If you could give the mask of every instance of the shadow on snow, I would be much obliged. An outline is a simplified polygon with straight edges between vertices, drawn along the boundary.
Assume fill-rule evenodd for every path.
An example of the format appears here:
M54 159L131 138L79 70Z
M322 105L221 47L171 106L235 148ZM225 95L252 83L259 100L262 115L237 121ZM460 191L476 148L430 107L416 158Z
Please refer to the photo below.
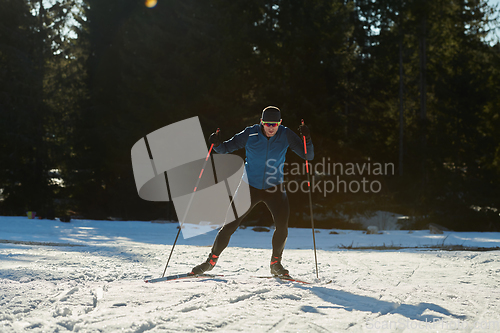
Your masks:
M308 286L296 285L297 288L306 289L311 291L316 295L325 301L330 303L336 307L341 307L347 311L356 311L371 312L380 316L391 314L399 314L411 320L415 320L430 323L444 319L444 317L450 317L456 320L464 320L468 317L464 315L456 315L444 308L438 305L430 303L420 303L416 305L406 304L400 304L376 299L372 297L358 295L345 291L316 286ZM437 313L436 315L423 313L427 310ZM308 312L312 312L312 309L308 309Z

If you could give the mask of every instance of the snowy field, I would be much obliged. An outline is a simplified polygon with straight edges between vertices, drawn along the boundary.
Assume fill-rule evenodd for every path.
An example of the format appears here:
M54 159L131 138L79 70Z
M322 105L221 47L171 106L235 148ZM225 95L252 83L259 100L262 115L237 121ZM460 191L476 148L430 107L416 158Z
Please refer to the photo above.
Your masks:
M30 220L24 217L0 217L0 332L272 332L500 332L500 251L441 251L431 247L454 245L495 248L500 246L500 233L446 233L434 236L427 231L388 231L378 235L366 235L359 231L342 231L320 230L316 235L319 275L316 280L311 229L291 229L282 262L295 278L313 282L307 285L253 277L269 275L271 232L254 232L250 228L237 230L212 273L225 275L214 279L196 279L148 284L142 280L161 276L177 231L176 224L74 220L69 223L45 220ZM205 260L216 233L212 232L185 240L180 237L166 275L188 272L195 265ZM404 247L398 250L347 250L346 247L378 247Z

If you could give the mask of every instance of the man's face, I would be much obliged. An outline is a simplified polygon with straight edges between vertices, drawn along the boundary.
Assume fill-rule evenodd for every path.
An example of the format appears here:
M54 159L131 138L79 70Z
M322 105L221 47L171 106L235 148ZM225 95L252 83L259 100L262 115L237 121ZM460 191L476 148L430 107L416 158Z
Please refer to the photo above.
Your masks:
M264 130L265 135L269 138L275 135L279 127L279 124L282 122L276 122L270 123L266 122L262 122Z

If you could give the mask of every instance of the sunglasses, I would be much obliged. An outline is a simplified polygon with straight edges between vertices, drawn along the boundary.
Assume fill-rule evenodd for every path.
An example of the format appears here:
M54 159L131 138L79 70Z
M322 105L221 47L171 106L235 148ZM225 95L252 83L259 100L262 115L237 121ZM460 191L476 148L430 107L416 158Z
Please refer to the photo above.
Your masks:
M262 121L261 119L261 124L268 127L275 127L280 125L281 123L281 121L277 122Z

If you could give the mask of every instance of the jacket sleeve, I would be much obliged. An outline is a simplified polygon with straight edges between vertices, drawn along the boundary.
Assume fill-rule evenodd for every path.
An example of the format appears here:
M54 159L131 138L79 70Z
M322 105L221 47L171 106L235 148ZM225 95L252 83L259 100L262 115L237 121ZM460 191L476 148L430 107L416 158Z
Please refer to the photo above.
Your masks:
M305 159L305 155L303 138L299 137L298 135L288 128L286 128L287 130L286 134L289 145L289 146L292 150L294 152L299 156L304 159ZM314 147L311 140L308 141L310 142L306 142L307 154L307 160L313 160L314 156Z
M230 139L221 143L219 146L215 147L214 148L215 151L220 154L232 153L234 151L245 147L250 133L250 127L247 127L242 131L236 134Z

